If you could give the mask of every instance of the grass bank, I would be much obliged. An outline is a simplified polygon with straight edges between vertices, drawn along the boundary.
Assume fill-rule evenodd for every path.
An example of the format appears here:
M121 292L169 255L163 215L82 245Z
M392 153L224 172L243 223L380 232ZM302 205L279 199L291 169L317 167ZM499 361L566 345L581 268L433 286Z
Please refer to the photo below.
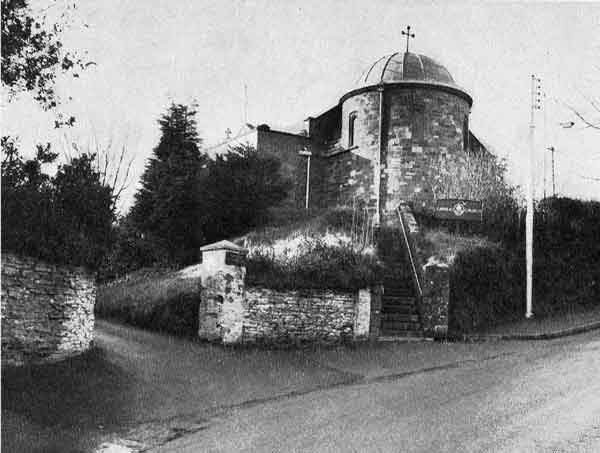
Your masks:
M198 325L198 305L200 301L200 285L197 279L184 278L179 272L170 270L151 269L138 271L121 279L99 286L97 290L97 298L95 310L97 315L104 318L113 318L129 324L153 330L173 333L178 335L189 336L195 335Z

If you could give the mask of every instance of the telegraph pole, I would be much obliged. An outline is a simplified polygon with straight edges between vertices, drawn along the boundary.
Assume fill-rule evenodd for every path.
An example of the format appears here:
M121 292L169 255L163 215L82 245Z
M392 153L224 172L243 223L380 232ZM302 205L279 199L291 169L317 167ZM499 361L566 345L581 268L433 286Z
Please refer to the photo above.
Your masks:
M540 110L540 86L541 80L532 74L531 77L531 110L530 115L529 138L530 155L529 158L529 172L527 196L526 227L526 318L531 318L533 315L532 307L533 297L533 227L534 205L533 199L534 197L534 171L535 161L534 157L535 151L535 110Z
M551 156L552 156L551 160L552 172L552 194L554 198L556 196L555 187L555 163L554 154L556 150L554 146L550 146L552 147L546 148L551 151Z
M305 204L305 208L307 211L309 207L310 179L310 161L312 154L305 146L300 152L299 150L299 155L302 156L307 157L306 181Z

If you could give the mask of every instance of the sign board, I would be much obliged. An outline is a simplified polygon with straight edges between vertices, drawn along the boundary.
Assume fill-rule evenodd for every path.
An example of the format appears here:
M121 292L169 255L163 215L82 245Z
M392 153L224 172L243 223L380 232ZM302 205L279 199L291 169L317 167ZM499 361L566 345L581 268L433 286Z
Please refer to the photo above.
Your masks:
M435 213L435 217L439 219L448 220L475 221L482 221L482 202L474 200L454 199L439 199L436 204Z
M229 251L227 251L225 257L225 264L227 265L240 266L244 266L245 264L245 254Z

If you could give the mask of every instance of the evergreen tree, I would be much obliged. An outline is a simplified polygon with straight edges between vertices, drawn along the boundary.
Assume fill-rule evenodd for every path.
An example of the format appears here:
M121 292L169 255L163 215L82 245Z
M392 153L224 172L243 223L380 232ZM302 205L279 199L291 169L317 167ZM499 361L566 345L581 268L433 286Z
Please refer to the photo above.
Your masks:
M228 153L223 156L218 156L211 163L210 171L205 180L204 196L211 221L205 225L205 234L211 242L244 233L267 220L269 209L285 200L291 187L291 181L283 177L280 171L282 163L276 158L259 154L255 148L249 145L239 145L229 149Z
M141 188L136 194L130 217L132 223L143 236L156 244L157 248L162 249L172 263L185 264L194 261L197 257L197 249L204 239L202 222L203 210L201 183L203 168L209 159L200 150L201 141L197 132L194 110L183 104L172 104L158 122L162 133L159 143L155 148L141 179Z

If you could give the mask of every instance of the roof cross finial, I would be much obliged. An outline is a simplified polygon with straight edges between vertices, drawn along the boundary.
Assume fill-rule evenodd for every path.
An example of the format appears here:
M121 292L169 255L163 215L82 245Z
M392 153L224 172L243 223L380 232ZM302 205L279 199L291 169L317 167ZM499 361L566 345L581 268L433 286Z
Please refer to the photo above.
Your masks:
M411 38L415 38L415 34L414 33L410 33L411 28L409 24L406 31L402 30L402 35L405 35L406 37L406 53L408 53L409 49L409 39Z

